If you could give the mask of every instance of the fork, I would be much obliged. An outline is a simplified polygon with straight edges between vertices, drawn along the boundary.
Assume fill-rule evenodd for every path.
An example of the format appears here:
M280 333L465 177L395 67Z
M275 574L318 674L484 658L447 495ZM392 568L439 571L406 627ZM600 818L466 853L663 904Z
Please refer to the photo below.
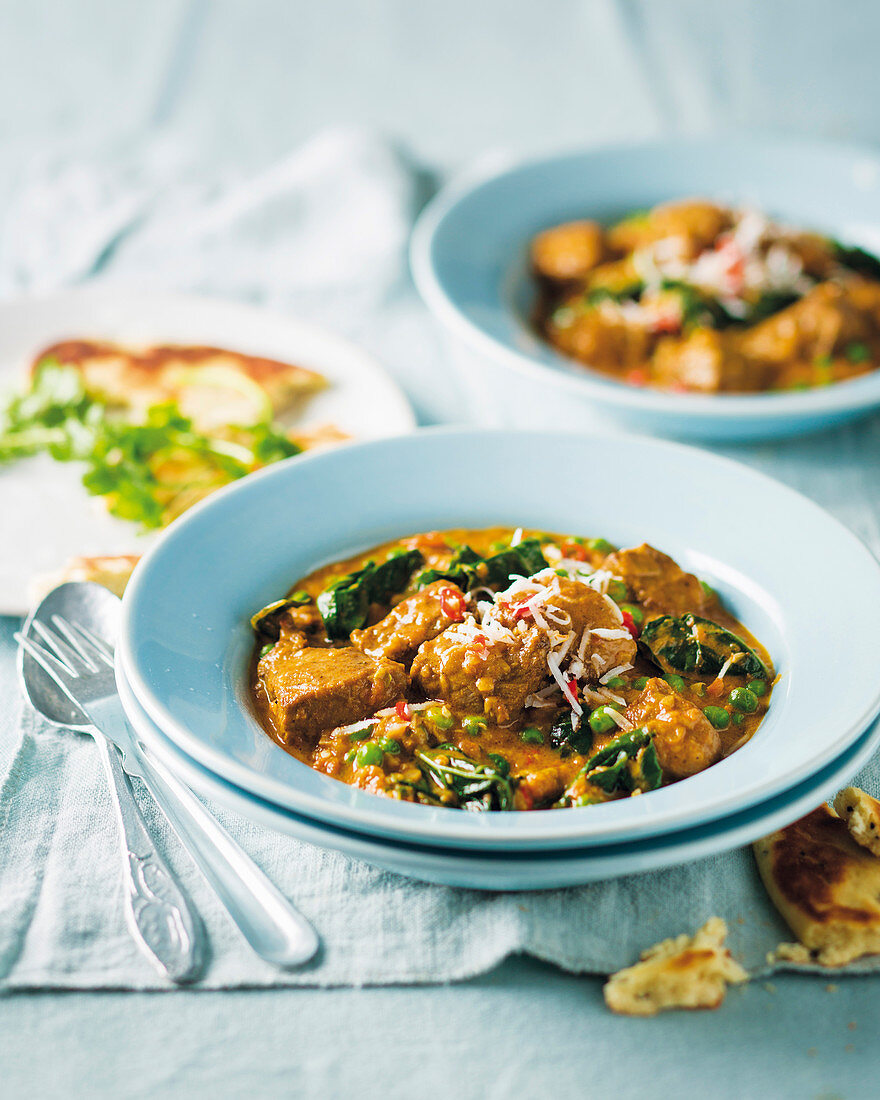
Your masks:
M35 618L31 627L45 645L18 633L16 639L100 732L122 751L128 768L140 764L140 775L186 849L215 890L236 925L256 953L275 966L289 967L303 964L315 954L319 944L314 930L190 791L153 752L132 737L116 687L113 650L109 643L82 625L55 614L50 617L54 630Z

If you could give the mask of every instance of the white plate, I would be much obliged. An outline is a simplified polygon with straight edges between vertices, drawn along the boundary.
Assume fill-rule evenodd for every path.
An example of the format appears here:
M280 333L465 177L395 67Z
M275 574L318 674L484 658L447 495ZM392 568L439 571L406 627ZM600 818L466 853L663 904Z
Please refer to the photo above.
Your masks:
M118 654L136 696L153 721L186 753L244 790L325 823L424 844L506 848L578 846L638 835L649 836L738 812L813 776L853 744L880 712L876 621L880 600L880 567L866 548L845 528L804 497L745 467L686 447L645 439L594 438L556 433L432 430L300 458L265 470L210 497L173 524L138 568L124 599ZM734 613L765 643L781 676L767 717L753 739L738 752L694 777L643 796L598 806L528 813L469 814L382 798L340 783L293 758L261 731L248 702L247 669L254 642L248 617L318 564L412 531L496 523L603 536L624 547L649 540L715 586Z
M710 825L629 843L625 842L581 849L545 850L532 854L453 849L446 851L418 845L383 840L330 826L288 811L256 797L217 776L186 755L156 727L136 701L121 671L116 675L128 718L143 743L199 794L255 822L313 844L366 861L385 870L444 885L480 889L507 890L547 889L574 886L658 869L704 858L748 843L799 818L842 787L869 761L880 744L880 723L876 723L856 744L808 781L745 812L726 817Z
M300 422L304 426L331 422L355 438L368 439L410 432L416 425L412 410L399 388L368 355L343 339L302 322L261 309L215 298L93 287L0 304L0 395L18 386L35 354L54 341L73 337L104 338L125 344L172 343L209 344L295 363L324 374L332 385L309 403ZM78 463L62 464L42 455L0 468L0 513L3 517L3 537L0 561L0 613L25 613L28 587L36 574L55 571L71 556L142 553L156 536L139 534L136 525L109 516L99 499L89 496L80 483L82 468Z

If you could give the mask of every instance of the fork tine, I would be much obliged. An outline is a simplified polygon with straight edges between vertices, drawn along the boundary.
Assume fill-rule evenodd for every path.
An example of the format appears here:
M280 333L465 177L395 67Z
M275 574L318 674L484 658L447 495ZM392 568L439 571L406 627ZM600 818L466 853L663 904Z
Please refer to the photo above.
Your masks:
M101 661L110 667L114 666L113 653L103 641L76 622L65 619L63 616L55 614L51 617L54 625L64 636L70 644L86 662L90 664L93 671L98 671L96 659Z
M18 643L47 673L62 689L69 694L68 681L76 677L65 665L31 638L26 636L20 632L15 632L14 637Z
M84 669L85 663L79 653L65 642L50 628L38 620L34 620L32 624L33 631L39 635L41 639L59 661L66 666L69 674L78 677ZM89 671L96 671L93 669L85 669Z

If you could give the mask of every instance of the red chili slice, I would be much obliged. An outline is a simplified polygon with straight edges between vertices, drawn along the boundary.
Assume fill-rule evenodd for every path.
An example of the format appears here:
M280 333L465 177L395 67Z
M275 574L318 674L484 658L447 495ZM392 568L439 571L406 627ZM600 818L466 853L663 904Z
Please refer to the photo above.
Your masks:
M440 603L443 614L453 622L459 622L464 619L466 610L466 601L464 595L460 592L450 587L442 589L440 593Z
M397 702L395 709L398 717L404 721L408 721L412 716L412 712L408 703L404 699Z
M631 614L626 611L622 611L623 624L630 633L634 639L638 639L639 635L639 630Z

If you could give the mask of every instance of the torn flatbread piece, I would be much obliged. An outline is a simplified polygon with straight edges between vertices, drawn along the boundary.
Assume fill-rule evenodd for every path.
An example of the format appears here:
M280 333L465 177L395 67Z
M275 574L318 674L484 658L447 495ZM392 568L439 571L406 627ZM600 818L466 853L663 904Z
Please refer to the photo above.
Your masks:
M728 984L748 981L748 974L732 957L725 945L727 926L721 918L711 917L692 937L685 934L661 942L643 952L639 962L612 975L604 988L605 1001L611 1010L620 1014L650 1016L667 1009L680 1008L694 1009L718 1007L724 999Z
M826 966L840 966L867 954L880 953L880 860L853 840L846 822L824 804L803 818L756 842L753 846L759 871L770 898L808 954L808 958L798 953L799 961L813 961Z
M141 412L157 404L172 401L204 431L226 423L247 425L288 412L306 398L326 387L326 379L314 371L281 361L210 346L161 345L131 349L107 341L69 339L44 348L34 359L31 372L48 359L80 372L86 389L110 404Z
M880 857L880 802L859 788L847 787L836 795L833 804L838 815L846 824L853 839L875 856Z

